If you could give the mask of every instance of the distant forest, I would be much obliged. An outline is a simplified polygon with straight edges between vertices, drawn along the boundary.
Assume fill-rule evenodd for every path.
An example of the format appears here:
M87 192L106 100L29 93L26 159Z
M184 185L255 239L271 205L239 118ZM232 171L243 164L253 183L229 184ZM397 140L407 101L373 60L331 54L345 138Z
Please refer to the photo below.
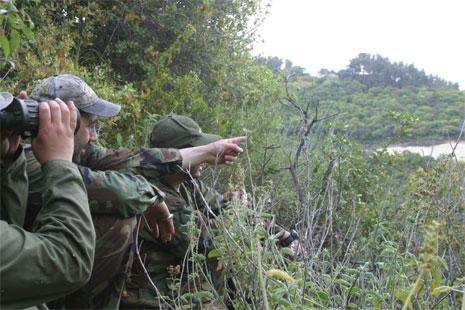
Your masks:
M275 57L261 58L251 54L260 25L267 16L270 2L257 0L145 0L141 1L12 0L0 2L0 90L17 94L22 89L30 92L36 80L60 73L72 73L84 79L101 98L121 104L118 116L98 121L99 141L103 146L114 148L139 148L148 146L153 124L163 116L172 112L189 116L196 120L204 131L228 137L246 134L248 138L238 164L222 169L212 166L204 171L205 182L230 199L211 220L213 225L196 226L204 221L203 212L193 212L188 225L189 250L185 253L182 274L170 276L169 293L161 298L156 287L141 290L140 295L158 293L153 302L161 308L184 309L379 309L465 309L465 194L465 164L450 156L434 159L413 154L391 155L382 146L400 143L430 143L459 137L465 114L465 92L458 89L458 85L427 74L420 69L376 55L360 54L338 72L322 69L316 77L289 61ZM264 223L276 223L289 230L294 229L299 233L302 247L288 248L278 244L278 235L270 232ZM205 227L214 248L207 253L198 240ZM207 266L216 266L213 273L222 275L222 283L214 283ZM151 257L136 255L140 262L155 262ZM157 266L147 264L147 269L157 277ZM308 40L312 38L317 29L309 29ZM140 281L130 274L129 280Z
M268 66L274 73L283 75L296 90L299 100L317 102L320 109L329 113L338 113L337 120L330 123L334 130L342 131L364 144L395 143L431 143L443 140L456 139L460 133L462 123L465 117L465 93L460 91L457 83L450 82L436 76L428 75L423 71L407 64L392 62L386 57L361 53L348 64L347 68L336 72L321 68L317 77L306 74L304 67L294 66L290 60L282 60L277 57L260 58L259 62Z

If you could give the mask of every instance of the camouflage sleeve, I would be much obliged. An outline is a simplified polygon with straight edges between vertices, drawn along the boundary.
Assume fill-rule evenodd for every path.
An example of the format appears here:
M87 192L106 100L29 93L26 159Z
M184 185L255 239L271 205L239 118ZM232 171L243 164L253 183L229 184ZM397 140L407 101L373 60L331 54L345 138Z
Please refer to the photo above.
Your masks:
M115 171L94 171L86 167L78 166L83 178L88 194L90 208L92 213L97 213L116 214L124 218L130 217L145 211L150 207L160 202L163 197L163 193L141 176Z
M23 226L26 212L28 181L26 174L26 161L23 149L20 147L15 160L5 167L2 166L1 173L1 186L0 201L1 199L0 207L1 205L0 214L1 218L9 223L14 224L19 226Z
M163 195L155 186L150 183L142 176L110 170L104 171L95 171L83 165L78 166L84 181L87 191L91 213L99 213L114 214L123 218L127 218L143 212L148 208L159 202ZM43 175L39 164L32 153L29 147L26 151L27 165L27 172L30 182L29 191L28 220L27 227L31 226L31 220L33 220L40 207L41 194L44 190Z
M112 212L117 211L120 216L126 217L141 213L162 199L163 193L152 184L158 182L161 176L177 172L182 164L182 157L177 149L163 149L153 148L136 150L126 149L113 150L104 148L92 142L79 159L80 169L87 187L92 212Z
M95 237L92 221L88 206L84 184L79 172L74 164L64 161L51 161L43 166L43 180L44 184L43 201L43 206L36 220L34 233L29 232L18 226L9 224L4 221L0 221L0 234L2 238L0 245L0 306L5 309L13 309L24 308L40 304L61 297L74 291L86 283L90 276L94 257Z
M104 171L109 170L124 170L138 173L143 172L147 168L146 173L157 180L161 175L172 174L179 171L178 169L182 164L182 158L178 150L174 149L144 148L137 150L125 149L123 148L115 150L107 149L92 142L83 153L78 163L91 169Z

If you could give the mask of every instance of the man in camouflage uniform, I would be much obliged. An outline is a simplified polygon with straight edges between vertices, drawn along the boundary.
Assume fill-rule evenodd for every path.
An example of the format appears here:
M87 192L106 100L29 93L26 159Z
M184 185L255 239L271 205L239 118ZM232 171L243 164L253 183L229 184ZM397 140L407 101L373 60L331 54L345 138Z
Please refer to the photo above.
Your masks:
M229 199L207 186L199 179L203 170L203 165L196 165L172 175L167 175L156 181L147 176L148 180L154 182L165 194L165 201L174 217L176 231L171 242L165 243L153 238L147 229L141 230L141 252L145 263L144 269L139 263L132 270L131 280L127 284L127 297L123 300L123 304L129 307L136 306L157 307L159 302L153 286L148 282L145 267L161 296L166 296L171 303L177 303L179 285L181 294L191 291L195 291L194 286L201 290L202 282L213 280L217 290L222 284L220 272L216 271L216 259L207 260L208 267L205 275L191 281L187 281L190 265L185 263L189 260L191 252L201 253L206 257L213 248L211 230L215 225L210 216L219 213L220 209L228 203ZM151 146L165 148L173 147L180 149L205 145L220 140L220 136L203 133L198 124L189 117L172 114L161 120L154 126L151 137ZM283 245L293 237L297 237L280 228L278 232L275 226L273 233L280 234Z
M96 255L93 272L89 284L78 293L66 299L68 306L81 307L101 306L105 303L99 294L108 296L107 292L113 292L111 285L121 273L123 261L128 249L133 242L133 233L136 223L135 215L150 209L150 218L147 218L154 236L168 242L175 230L168 209L162 200L164 194L139 174L124 173L117 170L126 170L130 167L137 167L152 178L157 179L162 175L175 173L181 167L206 161L214 161L221 152L221 161L234 161L237 153L243 150L237 145L241 138L220 141L210 146L199 148L192 148L180 151L173 149L160 149L156 148L135 150L124 149L108 150L96 144L97 136L95 124L99 117L110 117L115 115L121 110L119 106L99 98L91 88L81 79L75 76L65 74L47 78L37 83L30 95L36 99L44 99L57 96L66 100L73 100L81 113L81 126L76 136L75 150L73 161L77 163L87 189L90 207L97 233ZM31 198L29 202L30 218L32 218L38 202L37 198L43 187L41 172L32 154L26 150L28 161L28 175L30 179L30 188Z
M73 151L73 138L76 125L76 109L72 103L66 104L57 98L48 102L42 102L39 107L39 129L37 137L32 140L32 149L43 173L44 189L41 202L42 208L36 220L33 232L28 232L22 228L25 218L28 181L26 174L26 160L18 135L0 128L0 139L1 143L0 162L1 166L0 209L0 307L6 309L31 307L61 297L74 291L86 283L90 276L94 256L95 236L83 181L76 165L71 162ZM0 93L0 111L8 107L14 98L9 93Z

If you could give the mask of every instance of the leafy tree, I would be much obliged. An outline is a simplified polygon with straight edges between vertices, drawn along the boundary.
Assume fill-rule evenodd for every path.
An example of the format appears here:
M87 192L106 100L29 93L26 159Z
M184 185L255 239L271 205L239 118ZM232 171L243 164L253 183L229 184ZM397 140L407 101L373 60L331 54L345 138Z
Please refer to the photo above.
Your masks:
M17 6L14 0L9 0L0 2L0 65L2 66L6 66L6 70L11 70L22 42L25 40L31 40L33 37L33 31L34 25L26 11ZM38 1L22 1L28 3L34 3Z
M318 77L313 77L290 61L272 57L255 59L249 52L256 24L264 14L265 5L260 1L170 1L154 0L120 1L44 0L12 2L19 11L2 12L2 32L11 48L11 32L20 32L20 46L6 59L16 63L2 72L2 87L14 93L31 87L36 79L63 72L80 75L103 97L123 105L118 117L105 121L99 130L102 142L110 146L140 147L146 143L152 125L161 115L171 112L184 113L198 120L204 129L224 135L247 133L249 137L242 163L244 170L233 171L229 184L221 184L222 188L246 187L251 196L248 205L232 200L232 208L220 214L214 250L207 258L217 258L220 268L227 273L233 289L220 292L211 286L179 298L181 306L190 306L189 301L207 298L219 303L226 300L235 308L393 308L401 306L423 308L460 308L464 288L463 269L465 258L463 247L464 165L450 158L435 160L414 155L390 155L381 147L392 142L419 142L457 137L464 117L465 94L451 83L429 76L412 66L390 62L387 58L362 54L351 62L348 69L337 73L322 69ZM265 221L274 221L299 230L305 251L299 260L290 260L289 249L276 247L276 237L267 234L261 224ZM35 25L34 36L29 38L18 29L10 27L9 16L17 15L27 25L27 12ZM195 252L191 277L205 262L205 256ZM213 170L210 174L216 181L219 173L227 180L230 173Z
M413 65L408 65L401 63L392 63L390 60L379 55L372 55L364 53L360 53L357 57L351 60L348 68L338 72L339 77L345 79L352 79L357 80L369 87L380 86L405 87L410 86L414 86L418 87L423 86L434 88L453 88L458 89L458 84L446 81L436 76L426 75L424 71L416 69Z

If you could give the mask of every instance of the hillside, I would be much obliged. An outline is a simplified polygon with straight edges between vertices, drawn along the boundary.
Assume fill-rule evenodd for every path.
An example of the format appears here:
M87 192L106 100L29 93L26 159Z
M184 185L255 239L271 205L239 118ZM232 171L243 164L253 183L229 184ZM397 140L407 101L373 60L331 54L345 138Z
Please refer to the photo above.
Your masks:
M30 91L36 81L54 74L69 73L80 76L104 99L121 105L121 112L113 118L98 119L99 144L109 148L148 148L153 124L164 115L173 112L187 115L199 122L203 131L227 137L247 135L238 163L230 167L211 165L204 174L205 183L223 194L224 204L211 203L208 222L191 201L185 203L192 215L176 225L188 228L182 262L170 267L168 292L162 295L150 279L159 276L155 257L147 257L134 250L134 270L148 268L141 278L129 276L132 285L147 284L138 294L152 297L149 308L316 309L465 309L465 165L452 157L429 158L416 155L392 155L380 146L395 143L425 143L458 137L465 114L465 94L455 84L427 74L411 65L391 62L382 56L361 54L338 73L322 69L319 76L311 76L300 67L276 57L258 58L251 55L251 46L257 39L256 30L266 13L268 1L245 0L217 1L204 0L84 1L78 0L18 1L0 1L0 20L4 23L0 38L0 88L15 94L22 90ZM300 252L278 243L280 237L267 227L276 223L300 235ZM146 160L145 172L155 179L174 172L170 169L159 171L161 162ZM107 281L113 286L126 271L116 269ZM111 196L105 203L106 209L120 206ZM128 174L119 160L112 168ZM206 248L200 233L207 233L210 247ZM68 283L53 283L57 288ZM103 159L105 170L110 165Z
M400 88L388 86L384 87L377 86L369 88L357 81L351 80L343 80L331 78L321 78L308 85L299 85L304 93L308 92L320 102L320 106L325 110L340 113L338 119L344 125L343 130L347 131L348 135L365 144L377 144L390 141L397 142L408 142L420 144L434 141L456 139L459 135L462 123L465 117L465 92L449 88L429 88L424 86L418 87L411 86Z
M336 72L321 69L319 78L304 73L301 67L293 67L290 62L283 68L281 60L274 58L260 61L266 63L277 75L291 75L290 84L297 95L297 99L302 102L312 101L319 106L322 113L338 114L335 120L330 123L339 131L366 145L392 143L431 144L436 141L455 139L459 136L462 124L465 118L465 91L460 91L455 84L433 76L427 76L423 71L407 65L392 63L385 57L361 54L349 63L346 69Z

